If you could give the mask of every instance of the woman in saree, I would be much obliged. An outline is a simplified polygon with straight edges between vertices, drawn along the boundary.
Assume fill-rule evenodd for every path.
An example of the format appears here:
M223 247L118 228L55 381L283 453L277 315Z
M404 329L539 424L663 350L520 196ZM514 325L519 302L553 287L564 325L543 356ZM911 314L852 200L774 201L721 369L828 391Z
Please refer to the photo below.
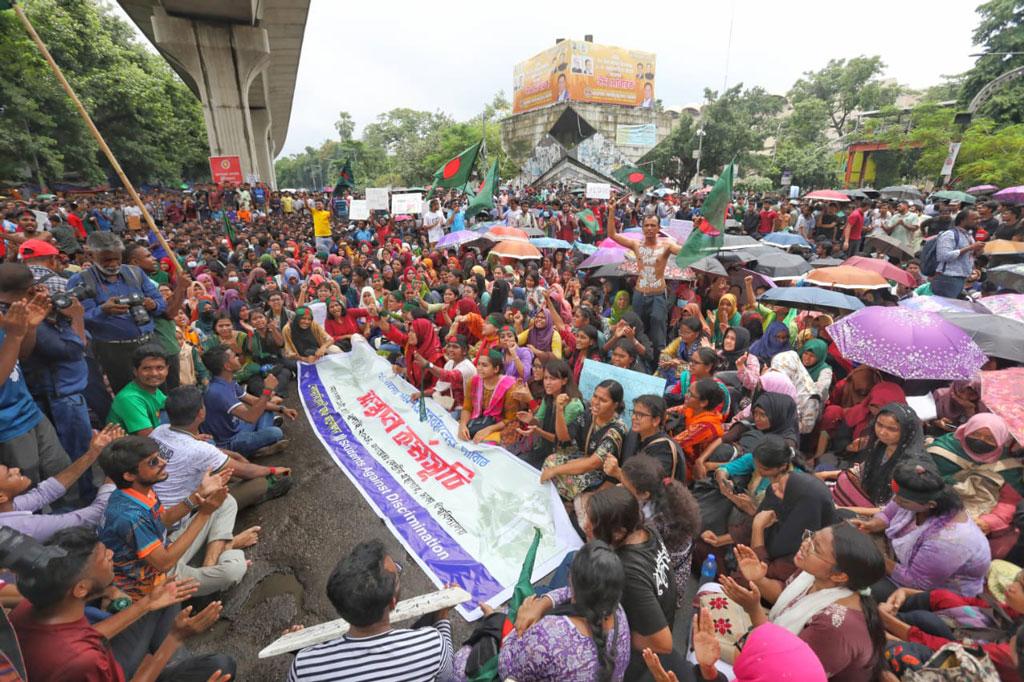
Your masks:
M504 374L504 355L499 349L492 348L476 362L477 372L468 383L460 421L459 436L462 440L480 442L496 439L507 424L515 421L518 405L511 391L516 384L515 378Z

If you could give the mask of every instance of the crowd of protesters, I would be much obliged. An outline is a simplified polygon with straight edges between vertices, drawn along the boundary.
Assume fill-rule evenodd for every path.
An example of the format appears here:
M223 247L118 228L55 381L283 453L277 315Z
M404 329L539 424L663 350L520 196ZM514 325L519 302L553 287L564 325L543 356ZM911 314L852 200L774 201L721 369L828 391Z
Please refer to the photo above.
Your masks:
M241 582L260 528L235 528L238 510L280 497L291 489L290 468L259 463L288 455L287 427L298 415L284 403L299 366L351 348L354 336L366 339L411 385L452 412L463 440L497 443L536 468L539 483L552 482L585 543L519 611L511 632L455 644L446 611L410 629L393 628L388 617L399 599L402 567L378 542L361 543L340 561L326 588L331 602L353 628L346 636L297 654L291 680L472 680L487 640L499 654L499 680L825 680L869 682L900 677L956 642L971 642L968 662L1006 682L1021 680L1018 629L1024 618L1024 547L1019 542L1024 483L1018 426L985 407L977 379L920 386L844 357L828 330L838 311L767 304L741 250L721 259L722 272L691 270L680 280L665 273L683 246L661 232L672 220L701 223L703 194L627 193L599 202L560 186L500 190L488 215L466 216L467 196L441 189L417 215L374 212L369 220L348 220L353 193L321 194L229 185L147 193L143 198L171 248L165 251L121 193L42 200L16 197L4 203L0 308L0 522L64 552L41 580L11 580L0 592L20 642L30 680L220 680L235 672L235 662L223 655L187 656L180 645L218 620L222 594ZM866 306L893 306L908 297L974 300L1009 292L987 277L990 268L1022 257L983 253L990 240L1024 241L1019 205L982 200L977 205L880 198L829 203L736 192L727 211L732 231L760 240L779 232L803 236L807 261L862 256L891 260L915 280L852 293ZM439 235L498 226L562 240L571 248L545 249L538 259L498 259L484 235L450 248L437 247ZM666 379L664 393L635 397L627 421L624 385L606 378L587 396L578 387L586 359ZM636 272L595 277L578 265L592 249L625 248L636 259ZM932 390L937 413L921 419L907 398ZM926 277L920 269L932 239L936 269ZM876 252L872 235L898 244L897 251ZM993 356L983 369L1005 369L1015 363ZM694 622L677 617L692 598Z

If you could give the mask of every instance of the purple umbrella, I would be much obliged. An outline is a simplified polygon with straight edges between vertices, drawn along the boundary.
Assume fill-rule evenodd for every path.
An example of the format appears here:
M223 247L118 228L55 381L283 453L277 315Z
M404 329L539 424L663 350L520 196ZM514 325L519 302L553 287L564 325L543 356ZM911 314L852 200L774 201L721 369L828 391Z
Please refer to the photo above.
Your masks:
M936 313L911 310L907 308L872 306L860 310L829 326L828 331L844 357L905 379L962 380L972 379L987 360L986 355L967 333L945 320Z
M626 250L622 248L606 248L602 247L583 261L578 267L580 269L585 269L603 266L604 265L619 264L626 260Z
M974 186L965 190L970 194L985 194L997 191L999 189L997 186L990 184L984 184L982 185Z
M1001 201L1020 204L1024 202L1024 186L1016 186L1001 190L992 195L992 198Z
M898 301L899 306L913 310L938 313L945 312L970 312L985 313L989 312L983 305L971 301L935 296L914 296Z
M435 246L438 248L452 248L468 242L475 241L482 237L478 234L469 230L461 230L443 235Z

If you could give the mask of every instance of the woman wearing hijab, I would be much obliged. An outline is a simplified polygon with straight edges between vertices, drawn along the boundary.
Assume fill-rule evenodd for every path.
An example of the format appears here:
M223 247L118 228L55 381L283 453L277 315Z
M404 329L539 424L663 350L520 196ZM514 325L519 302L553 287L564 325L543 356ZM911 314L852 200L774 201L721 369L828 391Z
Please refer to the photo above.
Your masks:
M511 289L509 282L503 279L499 279L494 282L486 309L486 314L489 315L496 313L503 315L508 304Z
M828 362L828 345L816 337L805 342L800 349L800 358L814 384L822 403L827 399L830 390L833 377L833 372Z
M520 333L518 337L518 343L531 351L535 357L540 358L543 363L551 359L561 359L563 354L563 341L561 335L554 327L552 315L546 308L541 308L534 316L531 321L529 329Z
M752 344L749 352L754 355L764 364L769 364L776 355L791 350L789 330L783 322L773 321L768 327L763 336Z
M988 536L993 558L1003 558L1015 544L1018 532L1013 525L1014 513L1024 494L1024 463L1006 450L1012 439L1003 417L989 413L977 413L953 433L943 434L929 446L927 451L943 479L957 490L963 500L967 510L981 530Z
M751 344L751 336L749 331L741 326L731 327L725 332L719 354L720 361L719 366L722 371L737 371L739 359L748 354Z
M933 390L936 407L937 419L936 426L946 431L951 431L962 425L976 414L988 411L980 399L980 379L954 381L950 386Z
M872 419L884 405L894 402L906 404L906 395L900 386L892 382L883 381L874 385L862 401L846 409L834 405L829 407L823 415L821 427L827 438L819 448L831 441L831 449L842 457L854 456L867 440L866 433Z
M797 390L797 407L799 419L799 429L801 434L807 434L813 431L821 412L822 401L808 372L796 352L788 349L775 355L771 361L771 368L784 374L791 380Z
M629 292L625 290L620 290L614 295L610 311L609 319L612 326L616 325L621 320L623 315L632 311Z
M425 364L421 361L441 367L445 364L440 342L433 324L427 318L417 318L412 321L408 333L404 333L395 326L381 319L381 330L388 339L404 349L406 380L421 391L433 386L437 377L432 373L424 370Z
M728 293L722 296L718 302L718 307L708 314L707 322L711 330L712 343L716 348L720 348L725 333L728 328L741 325L742 318L735 295Z
M334 345L334 341L318 323L313 320L310 309L301 305L295 312L295 317L288 323L283 333L285 344L283 353L284 357L307 363L314 363L326 354L340 353L341 349Z

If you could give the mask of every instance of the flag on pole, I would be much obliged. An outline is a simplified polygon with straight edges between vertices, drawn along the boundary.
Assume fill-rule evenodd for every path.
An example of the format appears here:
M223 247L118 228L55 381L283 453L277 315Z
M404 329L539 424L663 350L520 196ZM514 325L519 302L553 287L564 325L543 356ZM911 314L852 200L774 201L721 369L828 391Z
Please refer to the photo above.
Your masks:
M599 223L591 208L588 208L575 214L575 216L582 231L586 231L591 237L595 237L598 233L599 229Z
M496 158L492 164L485 177L466 210L465 215L467 219L473 217L482 212L488 212L493 208L494 202L494 196L497 192L498 178L498 162Z
M455 157L448 161L438 169L433 178L433 190L439 187L450 188L456 188L464 185L467 181L477 158L481 146L482 140L468 148Z
M227 210L222 210L222 215L224 226L224 231L229 243L229 248L233 251L236 238L234 227L230 221Z
M355 186L354 176L351 165L351 159L345 160L345 162L339 174L339 178L334 188L334 193L339 194L346 188Z
M726 212L732 197L733 171L734 166L731 162L721 174L701 206L701 216L694 220L694 228L676 258L676 262L682 269L705 257L711 255L720 249L724 241Z
M625 166L613 172L611 177L626 185L635 192L639 193L650 187L657 185L659 181L636 166Z

